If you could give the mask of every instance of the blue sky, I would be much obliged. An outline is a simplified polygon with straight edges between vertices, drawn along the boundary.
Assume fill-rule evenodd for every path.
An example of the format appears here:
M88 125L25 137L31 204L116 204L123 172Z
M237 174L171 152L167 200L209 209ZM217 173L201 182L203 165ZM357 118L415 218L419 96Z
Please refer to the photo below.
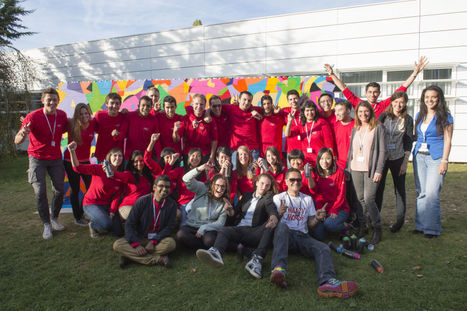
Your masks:
M388 0L311 0L307 1L299 0L237 0L233 1L205 0L178 1L160 0L26 0L21 5L27 9L36 11L23 18L23 24L31 31L38 32L35 35L14 41L14 46L19 49L30 49L100 39L180 28L190 27L195 19L199 19L206 25L245 19L307 11L367 4L390 1Z

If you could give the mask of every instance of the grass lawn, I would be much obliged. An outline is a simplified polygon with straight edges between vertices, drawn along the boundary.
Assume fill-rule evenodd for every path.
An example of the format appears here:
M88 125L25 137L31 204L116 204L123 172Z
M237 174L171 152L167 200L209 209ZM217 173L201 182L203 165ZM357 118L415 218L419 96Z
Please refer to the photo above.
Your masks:
M401 232L394 234L387 229L395 218L393 188L388 177L383 215L383 240L372 253L367 251L359 261L332 254L338 278L353 280L359 284L359 292L348 300L326 299L318 296L315 265L313 261L297 255L290 255L287 279L290 287L284 291L269 284L270 251L264 261L263 270L264 280L253 280L233 253L224 257L225 267L217 270L200 263L192 250L178 249L171 257L174 268L168 270L161 267L147 267L133 264L122 270L118 266L119 256L112 251L113 236L90 239L87 228L74 226L72 214L61 215L61 221L68 228L47 241L42 240L42 225L36 211L32 187L26 181L27 157L20 157L15 160L3 161L0 165L0 280L0 310L148 310L152 309L189 310L306 310L463 310L467 310L467 295L463 292L467 285L467 165L451 164L442 191L443 234L439 238L429 240L420 235L414 236L410 232L414 227L415 189L411 164L407 178L408 198L407 221ZM376 259L384 265L385 274L378 274L369 265L370 259Z

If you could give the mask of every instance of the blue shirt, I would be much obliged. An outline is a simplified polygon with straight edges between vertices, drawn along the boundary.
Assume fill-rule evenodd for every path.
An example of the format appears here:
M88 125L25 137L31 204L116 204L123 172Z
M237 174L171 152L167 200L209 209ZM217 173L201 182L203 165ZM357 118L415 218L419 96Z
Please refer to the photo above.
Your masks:
M417 134L417 139L416 144L414 150L414 156L416 155L422 143L425 142L427 143L427 147L433 160L441 158L443 154L444 142L444 131L438 135L436 125L437 115L435 115L429 124L424 136L420 128L423 121L418 124L416 128ZM448 114L447 123L446 125L453 124L453 118L451 114ZM418 113L415 119L415 121L418 117Z

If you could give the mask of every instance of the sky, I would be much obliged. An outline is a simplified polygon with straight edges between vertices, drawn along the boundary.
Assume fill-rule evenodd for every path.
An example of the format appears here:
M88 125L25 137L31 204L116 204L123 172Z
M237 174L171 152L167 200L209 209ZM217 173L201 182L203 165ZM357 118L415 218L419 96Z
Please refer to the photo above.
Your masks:
M362 5L373 3L386 2L391 0L305 0L240 0L228 1L210 0L172 1L162 0L24 0L21 5L26 9L35 11L23 18L22 24L37 34L13 41L14 48L24 50L115 37L190 27L195 19L200 19L204 25L216 24L226 22L291 13L320 10L332 8Z

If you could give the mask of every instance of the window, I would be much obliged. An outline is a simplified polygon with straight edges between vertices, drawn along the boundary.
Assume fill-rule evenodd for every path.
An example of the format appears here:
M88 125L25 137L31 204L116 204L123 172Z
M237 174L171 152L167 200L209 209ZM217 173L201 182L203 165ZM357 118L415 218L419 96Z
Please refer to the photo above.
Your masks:
M387 74L387 80L388 82L397 81L404 81L414 72L410 70L408 71L388 71Z
M343 82L346 83L362 83L377 82L381 82L382 80L382 76L383 72L381 71L367 71L365 72L347 72L341 73L341 77Z
M452 69L425 69L423 75L423 79L426 80L432 80L447 79L451 79L452 73Z

